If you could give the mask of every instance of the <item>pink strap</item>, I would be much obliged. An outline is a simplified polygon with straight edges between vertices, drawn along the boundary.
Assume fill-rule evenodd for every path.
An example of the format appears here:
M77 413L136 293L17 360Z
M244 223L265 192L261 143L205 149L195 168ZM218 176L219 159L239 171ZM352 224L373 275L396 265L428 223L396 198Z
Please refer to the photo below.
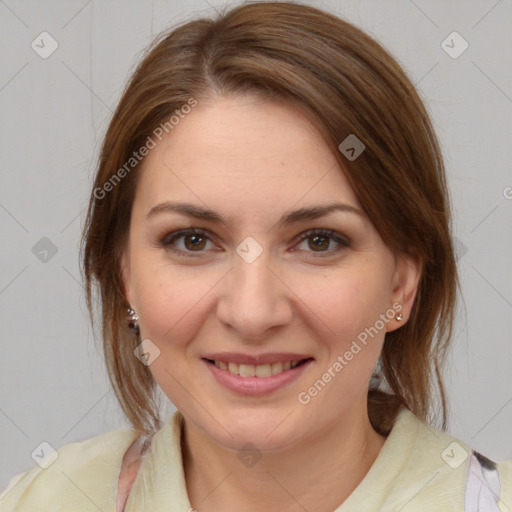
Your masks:
M130 446L124 455L118 483L117 503L116 512L123 512L131 489L139 470L141 460L141 456L139 443L137 438Z

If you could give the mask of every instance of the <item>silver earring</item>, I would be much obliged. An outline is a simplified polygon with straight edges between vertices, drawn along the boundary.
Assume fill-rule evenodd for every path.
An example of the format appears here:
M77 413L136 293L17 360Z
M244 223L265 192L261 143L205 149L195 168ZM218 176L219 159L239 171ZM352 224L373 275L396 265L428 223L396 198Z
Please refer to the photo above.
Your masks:
M399 312L396 316L396 320L399 321L401 321L403 318L403 316L401 312Z
M139 332L139 327L138 323L139 317L136 313L135 310L128 306L127 311L129 317L129 321L128 323L130 328L134 330L137 335Z

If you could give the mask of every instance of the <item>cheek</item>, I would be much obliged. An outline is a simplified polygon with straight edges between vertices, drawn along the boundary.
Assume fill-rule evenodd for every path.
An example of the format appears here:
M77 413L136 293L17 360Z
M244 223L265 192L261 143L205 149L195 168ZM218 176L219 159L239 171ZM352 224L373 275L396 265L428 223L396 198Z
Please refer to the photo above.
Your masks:
M366 387L381 352L386 330L380 316L389 309L384 278L377 272L367 268L367 272L340 272L316 283L313 288L310 283L304 283L302 293L305 294L308 289L314 289L305 303L316 315L309 313L309 318L316 318L312 329L317 335L317 343L325 351L314 377L311 381L311 388L303 390L306 394L310 390L318 396L315 403L320 407L322 403L329 402L332 406L332 416L335 417L340 408L349 407Z
M307 281L303 282L299 295L309 298L304 301L310 310L308 317L316 323L310 327L317 335L317 342L325 351L314 379L320 379L320 390L325 382L327 390L317 402L318 406L325 401L335 404L334 411L342 404L351 404L366 386L373 372L383 344L385 333L385 325L379 318L388 309L389 291L387 283L387 275L379 266L366 265L360 268L353 266L339 269L312 283Z
M201 325L199 318L205 314L204 308L208 301L208 295L212 290L218 280L213 273L200 273L191 267L187 268L169 265L156 264L152 265L150 259L140 259L147 263L138 267L133 274L134 290L137 300L141 336L151 339L163 350L177 346L194 336L194 332L200 329ZM173 340L172 347L167 341Z
M384 313L389 306L389 292L385 275L377 269L368 265L359 271L353 267L342 268L336 271L332 271L318 279L298 279L297 294L303 300L305 307L310 310L309 317L315 319L315 331L320 332L342 344L348 343L364 330L374 325L380 314Z

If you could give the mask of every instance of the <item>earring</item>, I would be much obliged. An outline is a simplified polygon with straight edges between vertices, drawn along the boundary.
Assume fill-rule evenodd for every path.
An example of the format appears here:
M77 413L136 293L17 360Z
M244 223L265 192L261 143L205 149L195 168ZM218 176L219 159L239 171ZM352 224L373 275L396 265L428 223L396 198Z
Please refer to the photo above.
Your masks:
M401 312L399 312L396 316L396 320L399 321L401 321L403 318L403 316Z
M128 323L130 328L134 330L137 335L139 332L139 327L138 323L139 317L136 313L135 310L128 306L127 311L129 317L129 321Z

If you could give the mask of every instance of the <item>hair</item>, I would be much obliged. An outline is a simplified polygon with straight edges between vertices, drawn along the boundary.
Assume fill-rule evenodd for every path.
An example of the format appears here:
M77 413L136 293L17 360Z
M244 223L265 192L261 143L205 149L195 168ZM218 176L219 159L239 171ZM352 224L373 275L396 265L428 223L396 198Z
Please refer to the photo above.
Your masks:
M355 26L327 12L295 2L251 2L231 8L213 19L195 19L158 36L148 49L127 84L107 130L102 146L82 238L82 270L85 277L87 304L94 325L95 290L100 292L103 348L109 378L121 406L133 429L148 436L163 426L157 407L157 386L151 373L133 354L140 340L128 326L120 260L126 247L140 164L132 156L150 141L162 124L192 99L199 102L221 96L253 94L270 101L284 101L301 109L319 130L338 161L365 212L389 248L422 261L422 272L409 320L397 330L386 334L377 370L368 392L368 414L374 429L387 436L401 404L425 421L440 410L443 430L446 426L447 407L441 372L452 333L459 281L452 242L449 198L442 155L432 124L417 91L395 59L375 40ZM366 146L359 158L349 161L337 147L352 133Z

